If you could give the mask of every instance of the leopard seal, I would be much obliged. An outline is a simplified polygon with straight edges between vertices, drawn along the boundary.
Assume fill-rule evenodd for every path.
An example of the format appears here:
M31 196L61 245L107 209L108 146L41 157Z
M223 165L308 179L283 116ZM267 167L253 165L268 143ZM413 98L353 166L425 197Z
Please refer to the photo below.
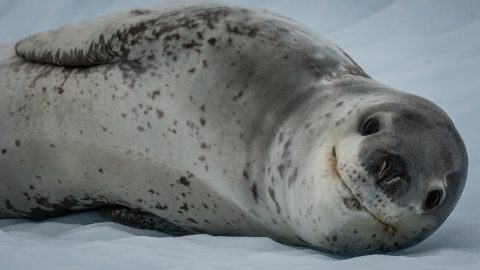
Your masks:
M197 4L166 8L140 9L119 13L29 36L14 44L3 45L0 54L0 217L41 219L76 211L99 209L115 221L133 226L156 229L174 234L205 233L216 235L268 236L282 243L305 246L340 255L357 255L396 250L414 245L436 230L453 209L463 189L467 173L467 155L462 139L446 113L432 103L420 97L397 91L370 78L350 57L334 44L290 19L267 12L216 4Z

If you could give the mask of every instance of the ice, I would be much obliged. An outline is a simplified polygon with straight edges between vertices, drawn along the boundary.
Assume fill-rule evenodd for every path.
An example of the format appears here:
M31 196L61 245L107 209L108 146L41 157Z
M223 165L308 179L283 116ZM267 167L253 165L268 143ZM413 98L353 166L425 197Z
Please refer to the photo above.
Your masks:
M401 90L417 94L432 100L448 112L465 140L470 158L469 175L464 193L456 209L439 230L421 244L400 252L351 258L335 258L309 249L288 247L266 238L236 237L224 237L204 235L173 237L158 232L131 228L107 221L96 212L76 214L37 222L9 219L0 221L0 269L201 269L437 269L480 269L480 184L476 179L480 174L478 167L480 148L479 135L480 99L480 1L426 1L334 1L252 0L234 2L241 5L269 9L296 19L328 37L346 51L375 79ZM26 0L22 1L0 0L0 42L12 42L26 35L126 8L153 5L163 2L154 0L127 1Z

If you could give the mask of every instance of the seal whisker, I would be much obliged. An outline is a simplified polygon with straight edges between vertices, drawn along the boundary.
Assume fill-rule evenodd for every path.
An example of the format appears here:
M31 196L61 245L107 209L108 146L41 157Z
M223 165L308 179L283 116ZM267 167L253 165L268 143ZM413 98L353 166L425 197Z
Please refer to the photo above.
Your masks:
M359 194L354 193L352 188L347 184L338 171L337 166L334 166L335 169L340 181L346 188L349 193L352 197L349 199L344 199L344 202L354 208L358 210L363 209L367 212L377 221L383 226L385 232L391 232L389 231L395 232L397 231L394 226L388 223L379 217L371 210L362 203L361 196L360 198ZM332 151L332 152L332 156L335 152L334 147Z

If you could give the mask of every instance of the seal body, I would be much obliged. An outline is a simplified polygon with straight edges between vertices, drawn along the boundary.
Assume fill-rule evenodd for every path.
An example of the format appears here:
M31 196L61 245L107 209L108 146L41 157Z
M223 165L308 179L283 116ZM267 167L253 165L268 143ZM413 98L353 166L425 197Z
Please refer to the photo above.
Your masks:
M337 254L361 254L399 249L419 242L436 229L449 214L459 197L466 179L467 159L463 142L446 114L433 104L419 97L396 91L371 79L353 60L334 44L291 20L274 14L215 4L203 4L124 12L34 35L0 49L0 216L42 219L75 211L119 206L106 215L130 225L140 225L141 216L159 220L144 223L169 232L173 226L185 233L203 232L220 235L268 236L284 243L307 246Z

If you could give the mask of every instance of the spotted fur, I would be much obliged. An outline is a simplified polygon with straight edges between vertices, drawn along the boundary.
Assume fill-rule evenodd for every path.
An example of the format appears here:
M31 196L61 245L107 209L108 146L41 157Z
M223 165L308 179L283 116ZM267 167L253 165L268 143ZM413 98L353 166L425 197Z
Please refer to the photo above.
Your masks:
M466 175L467 158L463 142L445 113L429 102L418 97L395 91L371 79L345 52L329 41L287 18L267 12L215 4L199 4L179 7L128 11L32 35L13 45L2 46L0 53L0 217L41 219L76 211L103 208L105 215L121 223L179 234L202 232L218 235L268 236L287 244L307 246L335 254L354 255L393 250L409 246L425 238L443 222L460 195ZM398 194L376 183L380 151L386 155L397 150L400 159L410 158L402 170L414 172ZM442 207L431 213L425 213L420 206L427 192L433 188L440 188L446 192ZM372 115L382 118L382 130L376 137L361 137L358 129L364 119Z

